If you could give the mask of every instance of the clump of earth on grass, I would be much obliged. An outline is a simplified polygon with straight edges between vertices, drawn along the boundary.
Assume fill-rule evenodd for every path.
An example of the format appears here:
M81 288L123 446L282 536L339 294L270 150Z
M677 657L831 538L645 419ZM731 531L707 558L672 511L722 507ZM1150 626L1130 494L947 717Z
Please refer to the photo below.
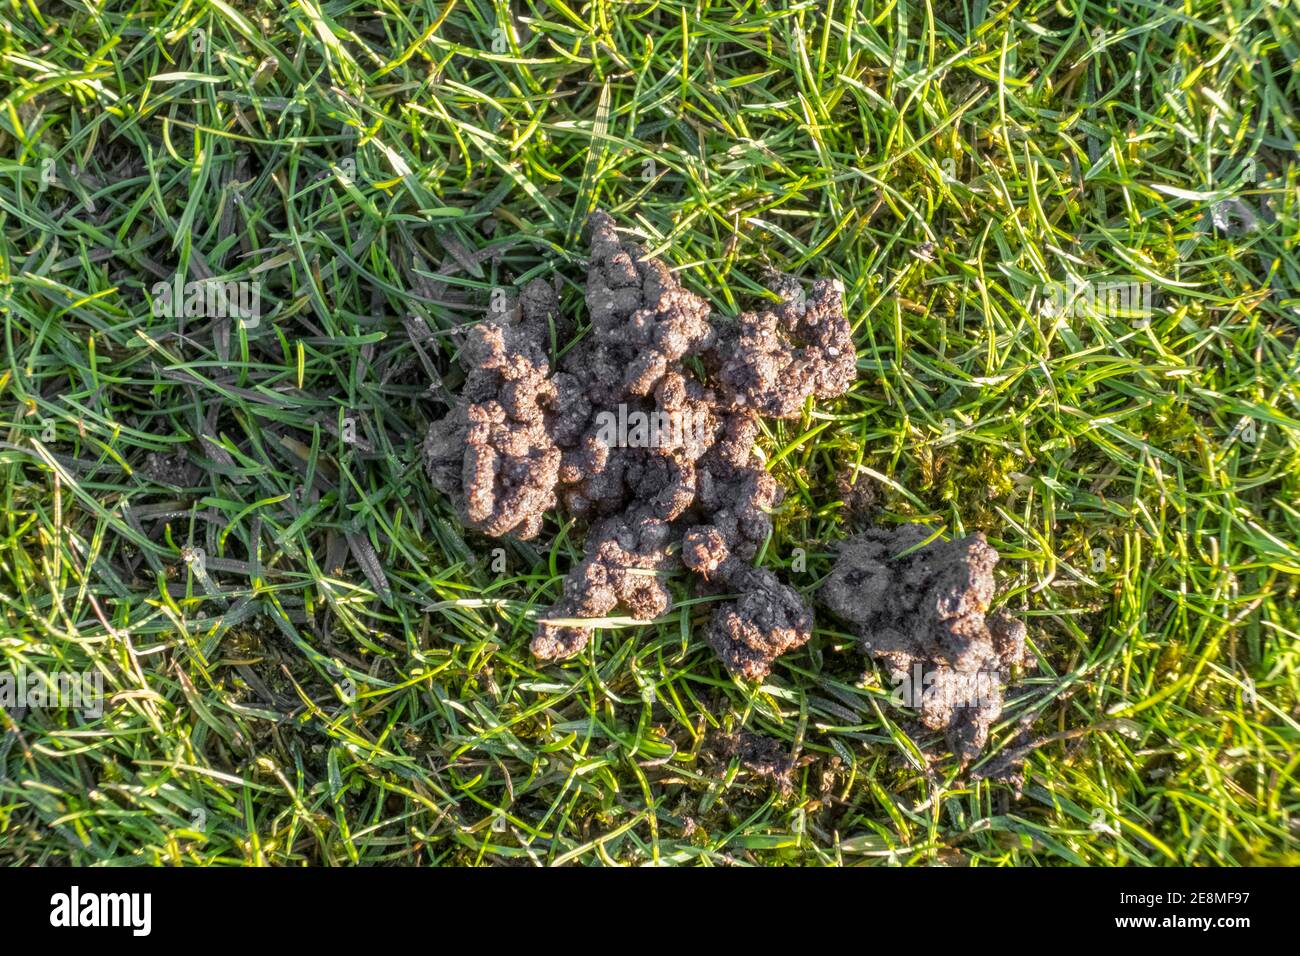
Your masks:
M547 511L557 507L587 527L583 561L567 575L560 599L540 623L530 646L537 658L556 661L582 651L591 628L582 622L622 611L645 622L667 612L671 599L662 577L685 568L694 572L703 591L743 595L717 607L707 637L729 670L750 680L765 677L776 657L805 643L812 634L812 613L793 589L751 561L771 531L770 513L783 494L753 448L761 417L798 418L809 400L842 395L856 376L855 354L838 284L819 279L806 295L792 278L777 279L782 303L729 320L711 317L706 301L683 288L669 268L618 237L610 216L596 211L588 222L590 253L585 299L592 330L552 369L544 346L558 307L551 287L537 279L522 291L519 309L504 321L485 321L471 330L462 353L470 368L456 407L429 429L422 455L431 482L453 499L466 525L489 535L536 536Z
M921 525L903 525L890 529L872 528L844 541L833 569L818 595L828 609L851 625L866 652L885 665L904 691L903 703L917 708L926 728L944 732L950 747L963 765L977 756L986 744L990 726L1003 712L1003 686L1026 658L1024 623L1003 613L988 614L995 591L993 570L999 556L980 533L956 540L925 543L932 533Z
M783 791L789 791L792 785L791 776L797 763L782 741L746 730L734 734L722 735L710 741L712 751L718 757L727 761L736 759L742 767L757 777L770 779Z

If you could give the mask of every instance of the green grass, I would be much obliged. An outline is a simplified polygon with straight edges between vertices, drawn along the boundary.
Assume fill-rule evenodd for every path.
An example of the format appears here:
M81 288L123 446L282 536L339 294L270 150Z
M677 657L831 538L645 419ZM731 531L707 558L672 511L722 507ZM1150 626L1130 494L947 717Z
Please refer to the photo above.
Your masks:
M1288 1L801 3L777 10L756 2L333 2L7 3L0 7L0 306L5 357L0 373L0 668L47 675L94 670L108 695L103 714L0 707L0 858L8 863L241 864L1243 864L1300 862L1300 633L1299 175L1300 17ZM811 596L845 533L835 476L855 469L875 489L881 521L918 520L952 535L983 531L1000 551L1004 604L1027 619L1038 666L1015 689L985 757L995 759L1029 731L1024 794L939 762L925 770L905 713L888 705L888 685L831 619L760 688L731 681L700 636L709 607L675 581L679 604L655 626L606 626L578 660L539 668L526 651L533 618L554 599L580 535L556 522L532 544L490 541L464 532L419 472L419 440L454 380L455 329L482 316L492 290L560 272L569 314L581 316L581 222L600 204L726 314L755 302L766 266L842 280L859 350L859 380L848 396L766 429L761 447L789 494L761 560ZM152 314L150 288L176 274L263 282L261 323ZM1155 303L1150 323L1086 308L1062 320L1042 308L1048 282L1146 282ZM789 792L715 756L712 739L741 728L780 739L801 758ZM156 481L147 455L183 453L193 467L180 486ZM1215 228L1219 202L1255 216L1254 228Z

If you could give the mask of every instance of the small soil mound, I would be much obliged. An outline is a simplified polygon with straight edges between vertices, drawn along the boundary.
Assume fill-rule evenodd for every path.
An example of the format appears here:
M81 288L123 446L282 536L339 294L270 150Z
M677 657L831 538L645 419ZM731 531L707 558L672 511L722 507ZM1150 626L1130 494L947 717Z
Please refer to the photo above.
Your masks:
M783 493L753 449L760 417L798 418L809 400L842 395L856 376L855 354L838 284L819 279L806 296L792 278L778 280L784 302L770 310L743 314L733 321L711 320L706 302L681 286L669 268L618 237L611 217L596 211L588 222L590 257L585 297L592 330L552 371L543 346L557 311L551 287L538 280L525 289L514 316L476 325L463 352L470 369L457 408L430 428L424 447L424 464L433 484L453 498L467 525L490 535L535 536L546 511L556 506L588 525L584 558L564 582L562 597L541 622L530 647L543 661L569 657L585 648L590 628L570 619L600 618L621 609L638 620L651 620L667 611L671 596L660 578L683 568L696 572L702 590L744 594L716 609L707 638L732 673L761 680L776 657L807 642L812 632L812 612L792 589L750 563L772 529L770 515Z
M920 525L905 525L892 529L870 529L847 540L819 595L823 605L852 626L866 652L886 665L903 692L902 704L917 708L926 727L944 731L953 753L965 764L978 755L987 742L989 727L1003 712L1003 685L1026 658L1024 623L1001 613L987 614L995 592L993 570L999 558L981 533L954 541L935 541L920 547L932 532Z
M770 779L783 791L790 791L792 783L791 779L796 763L784 743L773 738L747 731L741 731L735 734L719 736L710 742L713 751L717 757L727 761L737 759L741 766L757 777Z

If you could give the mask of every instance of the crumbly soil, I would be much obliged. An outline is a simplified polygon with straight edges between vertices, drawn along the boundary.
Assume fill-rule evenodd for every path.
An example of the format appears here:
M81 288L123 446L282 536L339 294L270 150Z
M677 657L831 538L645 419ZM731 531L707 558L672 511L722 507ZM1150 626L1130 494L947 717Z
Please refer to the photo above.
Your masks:
M785 792L791 788L791 779L796 763L784 743L776 739L747 731L741 731L735 734L721 735L710 740L710 748L717 757L727 761L737 759L741 766L756 776L771 779Z
M776 657L807 642L812 632L812 611L770 571L749 564L772 529L769 514L783 494L753 449L760 417L797 418L810 400L833 398L848 389L856 373L855 354L838 284L819 279L806 296L794 280L779 278L780 305L731 320L711 319L706 302L681 286L670 269L618 237L611 217L598 211L588 221L590 249L586 302L592 330L552 370L545 349L558 309L552 287L537 279L523 290L517 311L473 328L464 351L469 373L455 409L430 427L424 446L424 464L433 484L452 498L467 525L491 536L535 537L548 510L557 507L587 526L584 559L570 573L547 619L598 618L621 611L646 622L666 612L671 600L662 577L686 568L695 573L701 589L744 595L717 607L707 637L729 670L750 680L765 677ZM532 652L543 661L570 657L586 647L590 627L542 621L531 643ZM612 424L655 422L658 430L623 429L611 442Z
M898 686L911 691L904 703L918 708L924 725L944 732L953 752L964 765L978 755L987 742L989 727L1003 712L1003 686L1026 659L1024 623L1001 613L987 614L995 592L993 570L999 557L981 533L954 541L936 541L917 548L932 532L920 525L905 525L890 529L872 528L847 540L819 594L822 604L852 626L866 652L887 666Z
M855 529L867 527L873 523L880 510L881 504L875 484L863 475L857 474L851 469L845 469L836 476L836 489L842 502L841 513L844 524Z

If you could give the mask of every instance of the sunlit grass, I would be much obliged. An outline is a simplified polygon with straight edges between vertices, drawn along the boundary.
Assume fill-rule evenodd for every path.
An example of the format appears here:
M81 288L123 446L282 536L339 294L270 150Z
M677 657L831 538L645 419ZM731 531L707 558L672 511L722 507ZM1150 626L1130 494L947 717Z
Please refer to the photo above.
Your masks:
M1300 352L1300 191L1295 163L1300 21L1293 4L1258 0L1170 3L745 3L254 3L33 5L11 1L0 10L0 312L6 360L0 370L0 668L33 675L96 671L105 683L104 715L0 706L0 854L7 863L1233 864L1299 861ZM493 290L560 273L565 313L582 319L580 223L598 204L679 270L686 284L730 315L763 297L766 267L842 280L859 350L859 379L849 396L765 429L760 447L788 493L761 559L811 598L847 528L836 477L871 482L880 521L919 520L954 536L982 530L1002 554L1003 601L1027 620L1038 667L1014 688L986 759L1029 742L1024 793L920 756L944 747L889 704L889 685L826 614L807 648L783 658L762 688L734 683L701 638L711 603L674 580L675 606L649 628L609 618L580 659L540 668L527 641L579 553L581 531L556 521L532 543L468 535L420 473L419 441L458 384L455 330L482 316ZM258 322L155 314L153 287L176 277L262 283ZM781 739L799 760L789 791L715 756L713 739L743 729ZM1046 290L1072 281L1145 283L1154 308L1147 318L1086 308L1055 315Z

